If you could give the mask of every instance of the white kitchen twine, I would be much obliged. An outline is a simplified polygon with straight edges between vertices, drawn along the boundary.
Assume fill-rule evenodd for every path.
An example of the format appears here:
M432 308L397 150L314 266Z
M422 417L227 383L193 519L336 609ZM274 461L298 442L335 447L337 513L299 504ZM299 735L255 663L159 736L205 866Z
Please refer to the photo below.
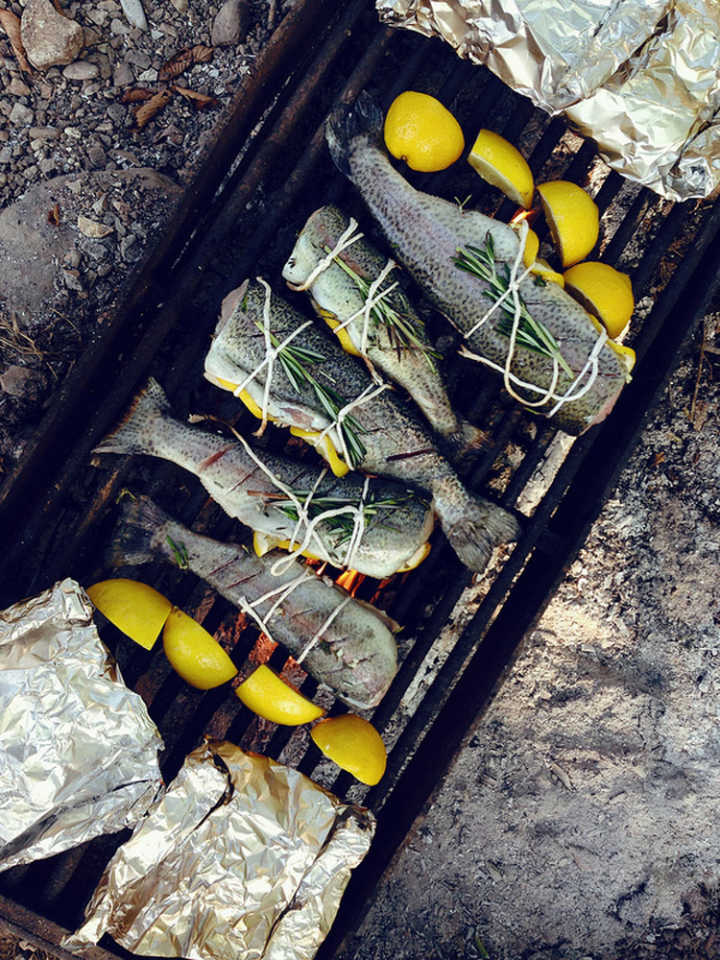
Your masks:
M532 270L532 265L518 275L527 240L528 224L524 219L520 225L520 240L517 253L512 267L508 287L471 329L463 335L466 339L484 324L510 295L513 301L514 313L509 345L504 365L500 366L487 358L474 353L464 346L458 351L461 356L477 361L503 374L505 390L515 399L531 409L541 407L552 401L556 401L547 416L552 418L565 404L578 400L592 388L597 377L599 356L608 338L607 330L602 329L584 366L562 395L555 393L560 371L557 359L553 357L553 372L550 384L546 389L521 379L510 371L515 354L517 335L521 318L522 306L519 293L519 285ZM540 395L540 399L531 402L514 390L515 386ZM587 381L581 386L584 377L589 374Z

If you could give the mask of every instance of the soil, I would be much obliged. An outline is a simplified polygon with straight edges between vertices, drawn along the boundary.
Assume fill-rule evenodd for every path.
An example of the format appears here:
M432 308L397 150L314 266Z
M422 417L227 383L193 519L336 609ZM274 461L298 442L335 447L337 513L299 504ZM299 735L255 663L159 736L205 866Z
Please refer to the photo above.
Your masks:
M424 817L418 820L381 883L360 934L341 955L346 959L490 957L494 960L641 960L648 958L720 958L718 935L720 840L714 827L720 784L718 740L720 611L720 426L714 414L720 397L716 313L706 320L706 350L701 361L698 344L678 369L584 547L535 630L526 639L521 656L489 710L470 735Z

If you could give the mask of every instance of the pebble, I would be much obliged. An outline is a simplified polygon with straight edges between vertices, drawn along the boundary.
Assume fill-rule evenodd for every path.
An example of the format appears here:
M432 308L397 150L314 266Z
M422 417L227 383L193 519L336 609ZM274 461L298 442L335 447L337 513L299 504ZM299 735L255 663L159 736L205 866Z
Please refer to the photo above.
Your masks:
M116 65L113 75L113 85L116 87L124 86L134 82L134 74L129 64L123 61Z
M93 167L98 168L104 167L107 159L105 152L101 146L96 144L89 147L87 151L90 161Z
M116 36L125 35L129 35L131 27L116 18L111 21L110 29L112 34Z
M46 70L56 65L70 64L77 57L84 45L84 35L82 27L71 19L58 13L50 0L27 0L21 22L21 36L28 60L37 70Z
M51 126L46 126L44 127L30 127L28 134L31 139L36 140L47 140L58 139L60 135L60 131L56 128Z
M148 26L141 0L121 0L121 6L126 18L131 25L136 28L144 31L148 29Z
M4 147L0 152L0 164L5 165L12 163L12 148L8 147Z
M14 78L6 88L7 93L17 96L29 96L31 92L30 88L18 78Z
M248 9L244 0L225 0L214 20L211 32L211 44L215 46L232 45L237 43L246 35L249 21Z
M145 83L156 83L158 76L158 71L155 69L147 69L141 73L138 77L138 82Z
M63 76L67 79L75 81L81 81L93 79L99 75L99 69L96 64L85 61L76 61L64 67Z
M0 388L6 393L12 396L18 397L22 397L26 392L31 383L39 377L38 373L27 368L14 364L7 367L4 372L0 375Z
M39 161L39 167L41 172L46 175L57 170L57 163L54 157L49 158L44 158Z
M127 113L127 108L118 103L113 103L108 106L107 112L110 118L116 123L122 123L124 120Z
M34 120L34 116L33 111L18 101L13 106L9 116L9 121L14 124L30 126Z
M141 51L129 51L126 57L126 61L142 69L146 69L150 67L152 61L149 55Z

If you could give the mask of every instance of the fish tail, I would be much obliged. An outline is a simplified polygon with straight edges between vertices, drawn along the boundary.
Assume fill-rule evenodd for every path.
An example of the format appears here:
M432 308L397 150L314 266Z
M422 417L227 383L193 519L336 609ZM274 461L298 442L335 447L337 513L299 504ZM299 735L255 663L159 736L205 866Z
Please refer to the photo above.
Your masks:
M121 515L116 524L108 550L107 558L112 566L139 565L152 561L157 555L157 550L153 545L153 538L169 520L168 516L149 498L142 496L132 500L126 500L123 505Z
M367 92L362 91L353 105L340 104L329 117L326 128L326 137L332 158L335 164L344 175L351 177L350 157L353 147L359 141L365 143L380 144L383 126L383 114L378 104Z
M150 378L146 386L134 399L128 411L115 429L103 439L93 452L98 453L121 453L130 454L155 452L154 438L158 429L171 412L171 408L163 389L155 379Z
M495 546L516 540L520 529L514 516L502 508L468 492L455 476L448 476L435 487L433 505L439 517L445 534L461 561L471 570L481 572L485 569Z

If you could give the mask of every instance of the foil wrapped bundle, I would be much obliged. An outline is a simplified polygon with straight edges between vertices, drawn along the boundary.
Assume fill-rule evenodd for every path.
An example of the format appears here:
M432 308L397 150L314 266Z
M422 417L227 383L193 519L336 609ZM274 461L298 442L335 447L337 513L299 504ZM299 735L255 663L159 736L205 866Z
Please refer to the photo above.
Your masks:
M36 597L17 604L0 613L0 863L0 870L55 854L98 835L133 826L143 816L163 785L156 755L164 744L141 698L125 687L116 664L100 641L92 620L92 605L79 584L67 579Z
M446 39L462 56L489 67L500 79L550 113L563 113L580 133L595 140L605 161L620 173L672 200L707 197L720 183L720 8L715 0L457 0L375 0L382 21Z
M248 754L228 742L208 742L191 753L168 791L111 860L87 908L85 923L63 945L78 953L108 932L119 944L136 954L222 960L311 960L332 923L352 869L365 857L374 832L375 818L361 807L346 805L295 770L264 757Z

